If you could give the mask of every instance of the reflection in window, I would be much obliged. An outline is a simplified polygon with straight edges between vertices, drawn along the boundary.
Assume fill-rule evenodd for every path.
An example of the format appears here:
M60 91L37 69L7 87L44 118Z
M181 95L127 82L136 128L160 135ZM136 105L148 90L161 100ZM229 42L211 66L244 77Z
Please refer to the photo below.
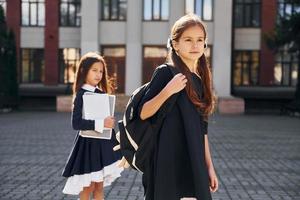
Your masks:
M72 48L66 48L64 49L59 49L59 82L62 83L68 84L69 83L74 83L75 81L75 75L78 65L80 58L80 49Z
M127 12L127 0L102 0L102 20L126 20Z
M165 47L157 46L145 46L144 49L143 56L144 54L143 63L143 83L150 81L152 75L156 67L164 63L166 63L165 62L167 55L167 50Z
M169 18L169 0L144 0L143 4L144 10L143 8L144 12L143 15L144 15L143 19L147 21L157 21L168 20Z
M45 77L44 72L45 72L44 57L44 50L42 49L21 49L22 55L22 82L25 83L40 83L44 82Z
M296 13L300 13L300 5L299 1L287 0L278 0L278 7L277 5L278 11L278 17L287 18Z
M161 57L166 58L167 56L167 52L165 48L159 47L145 47L144 50L144 58L159 58Z
M6 14L6 8L7 10L6 3L7 5L6 0L0 0L0 7L1 5L4 11L4 17Z
M209 21L212 20L213 16L213 0L185 0L185 12L188 13L194 13L198 15L201 19L205 21Z
M234 54L234 73L233 82L235 86L239 86L256 85L258 84L258 78L259 62L260 64L259 57L259 51L235 51Z
M125 47L121 46L102 46L102 54L104 57L107 64L108 74L116 89L116 93L124 93L125 91L125 65L126 51Z
M103 55L107 56L116 57L124 57L125 55L125 48L111 47L104 47L103 51Z
M22 26L44 26L45 24L45 1L43 0L22 0L21 7L23 8L21 9L22 15Z
M235 27L259 27L260 25L261 5L261 0L235 0L234 3L234 23Z
M289 86L296 86L297 84L298 70L297 72L298 65L298 61L297 54L295 53L289 53L287 49L283 49L278 52L276 56L276 60L274 68L274 84L276 85Z
M61 0L60 3L60 25L62 26L66 26L77 27L81 25L81 19L80 15L81 9L81 4L80 0Z

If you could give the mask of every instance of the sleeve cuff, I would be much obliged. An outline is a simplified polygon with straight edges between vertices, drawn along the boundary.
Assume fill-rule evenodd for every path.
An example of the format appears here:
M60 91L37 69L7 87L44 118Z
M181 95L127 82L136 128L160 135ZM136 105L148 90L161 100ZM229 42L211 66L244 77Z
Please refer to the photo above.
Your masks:
M104 128L104 120L100 119L99 120L95 120L95 131L102 133Z

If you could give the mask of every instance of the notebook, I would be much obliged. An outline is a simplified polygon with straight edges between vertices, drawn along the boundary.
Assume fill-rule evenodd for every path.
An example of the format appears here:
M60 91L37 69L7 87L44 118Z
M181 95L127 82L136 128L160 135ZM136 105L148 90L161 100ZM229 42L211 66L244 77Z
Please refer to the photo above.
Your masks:
M106 117L110 116L114 116L115 102L115 95L103 94L89 92L85 92L83 96L83 106L82 115L83 119L94 120L100 119L104 120ZM94 130L87 130L83 131L82 129L79 134L83 137L95 138L102 139L106 139L110 140L112 135L112 129L108 128L104 128L102 132L98 132Z

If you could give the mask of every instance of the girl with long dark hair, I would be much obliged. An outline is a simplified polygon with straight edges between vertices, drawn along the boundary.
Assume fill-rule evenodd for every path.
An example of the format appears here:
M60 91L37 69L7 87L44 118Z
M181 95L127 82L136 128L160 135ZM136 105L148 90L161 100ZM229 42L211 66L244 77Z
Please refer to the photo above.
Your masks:
M153 118L159 110L170 98L173 94L178 94L176 103L172 109L165 118L157 137L153 161L143 176L143 182L145 189L145 194L146 200L164 200L168 199L177 200L187 198L191 198L199 200L211 200L211 192L215 192L218 188L218 180L216 175L211 157L207 132L208 120L208 116L213 112L215 104L215 97L213 93L212 84L211 73L205 58L204 52L207 46L207 33L204 25L199 18L199 17L193 14L188 14L176 21L171 31L169 42L170 50L168 58L169 65L175 67L179 73L173 77L166 65L162 65L156 69L152 78L150 86L144 97L140 106L140 117L144 120Z

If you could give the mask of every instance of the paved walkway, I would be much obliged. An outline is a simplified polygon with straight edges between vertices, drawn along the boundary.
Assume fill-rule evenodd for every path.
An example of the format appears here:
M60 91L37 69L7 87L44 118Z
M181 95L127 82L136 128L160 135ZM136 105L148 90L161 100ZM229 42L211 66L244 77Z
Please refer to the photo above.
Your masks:
M211 149L215 166L220 180L220 187L218 192L212 195L214 200L291 200L289 199L300 200L300 118L294 118L278 116L225 116L215 115L210 120L209 135ZM70 199L77 199L74 197L61 194L65 181L60 175L71 147L75 133L70 126L70 113L42 112L21 112L19 113L0 114L0 200L28 199L33 200L47 199L51 200ZM122 175L112 186L105 189L106 200L142 200L143 192L141 185L141 175L133 170L125 170Z

